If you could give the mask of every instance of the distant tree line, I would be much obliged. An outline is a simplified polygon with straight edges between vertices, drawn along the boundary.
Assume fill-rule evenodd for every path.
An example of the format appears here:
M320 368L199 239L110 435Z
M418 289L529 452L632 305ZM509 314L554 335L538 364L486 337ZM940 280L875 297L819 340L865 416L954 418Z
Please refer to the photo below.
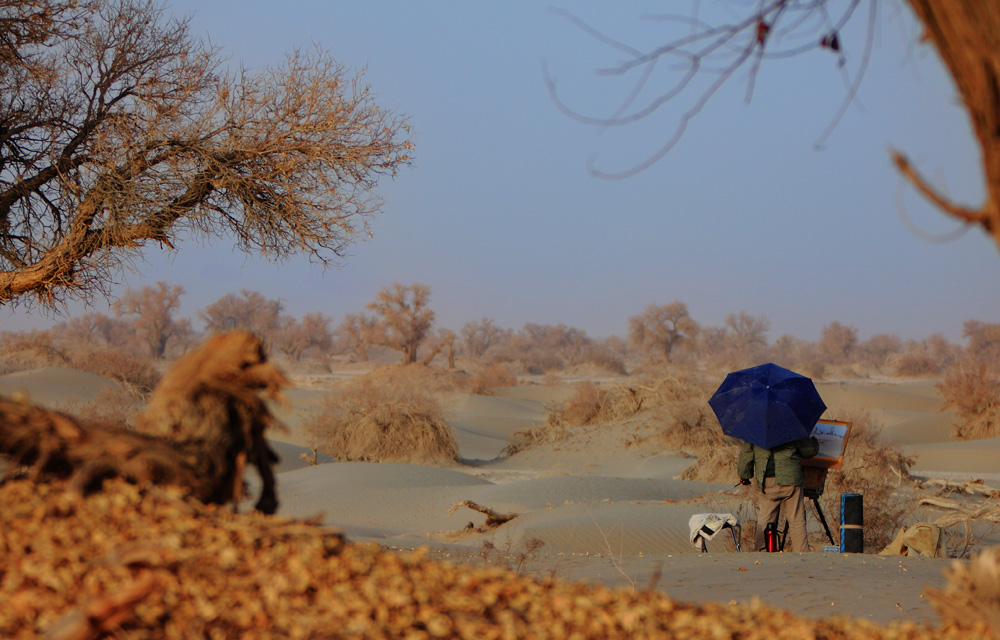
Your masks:
M651 372L671 366L695 366L710 370L734 369L771 361L814 377L835 376L937 376L957 365L968 367L975 363L991 368L1000 363L1000 324L969 320L963 326L964 348L938 332L920 341L882 332L862 341L856 328L834 320L823 327L815 343L786 334L770 341L771 320L742 311L728 314L721 326L702 325L693 318L682 301L650 305L628 319L627 337L592 338L582 329L569 326L529 323L517 330L499 325L490 317L468 322L456 330L436 326L429 285L395 283L381 288L363 310L345 314L338 325L330 315L317 311L298 317L288 314L282 301L248 289L226 294L197 312L196 319L178 317L183 287L162 282L125 292L112 306L113 315L92 312L67 319L46 332L32 332L37 341L46 336L54 344L77 344L120 350L157 359L177 357L208 334L236 329L246 329L262 337L270 349L296 362L306 358L338 357L367 362L373 352L397 351L402 363L438 363L454 369L458 360L482 364L506 363L516 373L562 372L585 365L618 374ZM6 333L8 343L19 335L23 342L27 335Z
M956 438L979 438L1000 435L1000 324L969 320L963 325L964 346L952 342L938 332L920 341L882 332L861 341L857 328L833 320L823 328L816 342L786 334L770 341L770 319L741 311L728 314L721 326L702 325L693 318L682 301L650 305L628 319L628 336L591 337L582 329L568 326L528 323L518 330L500 326L491 317L467 322L456 331L436 326L429 285L395 283L381 288L363 310L346 314L340 323L319 310L297 317L287 313L282 301L248 289L226 294L197 312L196 320L178 317L183 287L162 282L127 291L112 305L112 315L96 312L75 316L45 331L3 332L0 336L0 373L53 364L71 366L122 380L141 390L151 389L159 376L153 361L178 357L210 334L242 328L259 335L270 349L294 363L330 359L359 362L392 360L394 351L401 363L431 365L488 377L472 387L516 383L516 375L659 375L680 369L697 369L712 375L771 361L815 378L936 377L946 408L954 409L959 419L955 426Z

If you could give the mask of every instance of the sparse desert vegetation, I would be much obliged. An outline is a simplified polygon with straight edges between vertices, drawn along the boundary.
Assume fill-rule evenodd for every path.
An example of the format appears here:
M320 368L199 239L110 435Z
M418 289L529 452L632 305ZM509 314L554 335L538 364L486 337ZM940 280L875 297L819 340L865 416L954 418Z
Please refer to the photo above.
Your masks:
M458 456L458 448L450 427L444 420L442 406L435 394L453 383L442 379L448 375L434 376L421 365L409 365L384 368L372 373L359 376L328 396L319 412L310 419L306 429L312 434L314 448L339 460L373 462L403 462L429 464L456 463Z
M438 116L455 106L478 120L471 129L448 117L425 120L414 130L431 143L436 119L468 141L485 131L507 139L429 155L454 161L445 190L428 182L400 207L418 213L426 207L496 225L486 239L504 252L488 273L469 269L479 227L437 226L414 215L402 250L371 273L423 274L449 268L469 286L438 315L430 284L394 282L377 288L368 303L344 309L339 287L315 286L301 266L340 266L355 241L373 237L384 200L375 187L412 164L414 144L406 117L382 106L360 70L348 70L316 41L261 69L233 59L202 32L202 16L228 16L191 3L189 17L151 0L0 0L0 303L64 315L49 328L0 335L0 637L60 640L362 637L571 638L753 637L968 638L1000 633L1000 472L1000 323L969 319L958 344L943 335L866 337L842 318L829 317L815 340L772 333L771 319L739 309L713 327L682 300L655 299L619 311L624 334L596 336L552 317L564 300L606 309L636 287L662 295L661 282L727 267L725 284L682 289L763 306L763 270L748 281L741 223L753 224L753 253L774 264L769 284L800 309L844 308L832 290L795 273L803 255L827 277L874 273L870 265L828 265L814 247L835 248L841 258L874 253L824 236L849 215L887 208L839 174L811 182L774 166L775 156L712 153L708 172L694 164L666 174L671 182L693 173L733 182L724 189L694 185L733 198L728 206L692 202L661 183L652 207L643 193L582 188L530 163L573 148L547 144L518 110L442 90L440 67L413 56L414 34L435 35L434 52L459 51L496 96L516 95L502 65L525 52L505 30L501 55L479 65L495 34L438 19L434 30L391 20L432 14L339 7L332 22L324 7L281 13L282 24L306 14L320 30L350 29L349 46L398 57L386 67L409 77L389 90L428 91ZM602 126L638 122L687 92L705 69L713 75L676 130L634 173L663 158L734 71L748 71L745 100L751 100L763 61L816 50L848 84L847 96L830 127L858 130L852 112L879 26L882 3L768 0L728 11L740 22L716 26L712 7L654 21L658 39L680 23L680 38L648 52L556 6L547 11L626 56L601 75L645 74L609 120L564 108L574 90L545 74L549 95L567 115ZM863 494L865 554L738 554L740 528L712 530L739 517L745 552L755 537L755 500L735 480L737 443L724 435L707 401L726 372L769 361L816 378L833 417L853 424L843 467L828 474L822 506L836 532L842 494ZM956 205L893 151L902 179L943 212L1000 240L996 73L1000 2L909 2L917 27L936 48L979 143L988 194L979 209ZM296 262L272 281L228 263L119 293L103 313L69 311L109 295L140 262L221 243L257 262ZM677 251L692 230L674 220L651 226L646 211L703 218L736 208L741 224L722 224ZM544 315L508 327L487 316L461 325L455 314L483 294L509 317L535 310ZM537 307L514 309L492 277L537 277ZM227 293L237 279L310 300L309 311L250 287ZM279 3L263 4L226 24L243 34ZM186 288L195 282L218 297L183 315ZM807 234L756 207L761 201L812 223ZM686 67L682 81L646 102L667 71ZM650 261L606 268L600 259L634 252ZM929 547L901 542L909 526L936 541ZM580 288L549 289L561 267ZM830 187L869 202L832 203ZM801 201L772 197L791 183ZM441 46L452 32L474 47ZM921 300L928 271L913 270ZM899 531L890 556L875 555ZM652 65L676 53L678 65ZM884 272L900 269L888 252ZM431 229L446 245L426 242Z

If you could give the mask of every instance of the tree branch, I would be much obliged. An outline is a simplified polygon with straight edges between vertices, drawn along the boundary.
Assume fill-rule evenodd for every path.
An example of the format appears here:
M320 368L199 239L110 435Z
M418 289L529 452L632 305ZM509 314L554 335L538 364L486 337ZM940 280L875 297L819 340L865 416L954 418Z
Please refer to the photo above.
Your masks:
M937 207L946 213L966 223L980 225L987 231L992 232L993 221L985 210L975 210L954 204L941 195L922 178L903 154L895 150L891 150L890 154L898 170L921 194Z

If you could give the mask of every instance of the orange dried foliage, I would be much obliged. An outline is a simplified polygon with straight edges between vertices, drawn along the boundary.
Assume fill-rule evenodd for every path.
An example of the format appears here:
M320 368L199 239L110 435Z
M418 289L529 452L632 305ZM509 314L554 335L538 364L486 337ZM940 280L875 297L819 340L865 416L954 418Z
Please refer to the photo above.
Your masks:
M435 562L420 552L397 554L372 545L348 544L335 532L307 522L253 513L242 515L185 499L177 491L154 487L143 489L116 480L106 483L104 492L83 497L57 482L38 485L21 479L0 485L0 503L4 504L0 548L0 637L10 640L34 638L129 638L133 640L207 638L257 639L346 637L367 638L441 637L458 638L611 638L718 637L914 639L984 637L989 631L981 624L935 628L907 623L886 627L849 619L805 619L762 605L684 604L655 591L613 590L599 585L526 577L504 569Z

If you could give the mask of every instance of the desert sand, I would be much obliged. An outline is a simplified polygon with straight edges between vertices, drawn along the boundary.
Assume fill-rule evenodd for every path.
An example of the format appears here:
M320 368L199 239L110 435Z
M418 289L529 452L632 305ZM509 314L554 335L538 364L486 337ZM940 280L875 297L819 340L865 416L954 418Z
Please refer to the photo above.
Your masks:
M739 513L743 501L735 493L736 478L720 478L714 483L684 481L676 478L694 459L665 448L654 436L657 426L638 422L620 428L582 427L565 438L506 457L500 455L512 433L543 420L547 403L567 398L573 387L568 383L552 386L530 384L504 389L489 397L457 393L448 396L446 416L459 445L460 463L444 468L411 464L336 462L320 453L314 465L303 421L322 402L324 381L314 376L287 392L288 404L274 407L287 428L269 434L283 461L277 470L281 515L322 518L323 524L342 530L351 541L374 542L391 549L428 548L432 555L448 561L501 564L524 573L641 589L655 588L682 602L749 603L755 599L806 617L846 616L884 623L900 620L937 623L937 616L922 592L925 587L942 587L951 559L825 552L822 529L811 506L808 511L814 552L801 554L736 553L727 531L708 543L708 553L700 553L689 541L688 519L705 512ZM818 389L831 410L865 409L884 424L883 433L917 459L913 472L922 477L983 478L994 487L1000 486L997 465L1000 439L961 443L949 441L950 413L942 412L933 381L901 382L818 382ZM58 408L70 398L90 399L112 381L65 369L51 368L0 377L0 394L26 393L34 402ZM477 532L487 516L461 504L467 500L515 518L485 533Z

